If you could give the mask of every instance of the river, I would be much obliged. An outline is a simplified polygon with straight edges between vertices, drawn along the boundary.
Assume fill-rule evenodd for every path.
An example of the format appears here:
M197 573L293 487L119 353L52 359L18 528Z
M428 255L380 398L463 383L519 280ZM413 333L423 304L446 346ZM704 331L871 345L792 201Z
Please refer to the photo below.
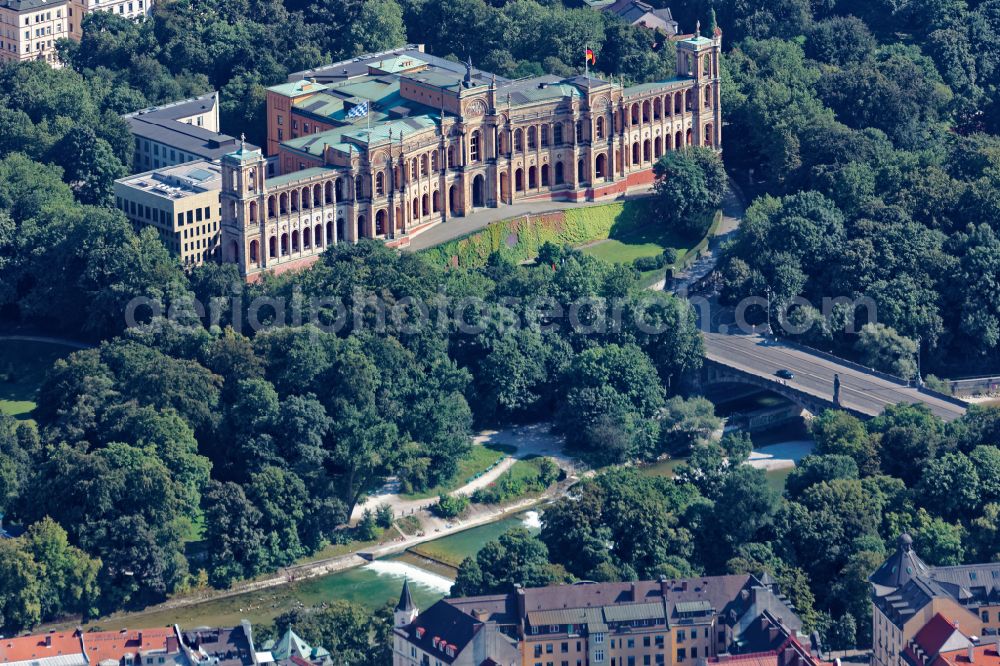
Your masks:
M403 578L410 580L411 594L418 608L426 608L447 594L453 581L453 570L446 567L417 565L419 558L408 553L373 561L364 566L324 576L307 579L285 586L206 602L181 608L99 620L92 625L108 631L127 627L157 627L176 623L185 628L204 626L233 626L246 619L257 625L270 623L277 615L300 606L316 606L335 600L348 600L373 609L398 599ZM496 538L511 527L522 526L537 534L539 530L539 516L537 511L530 511L442 538L422 545L423 550L442 560L460 562L464 557L474 555L486 542Z

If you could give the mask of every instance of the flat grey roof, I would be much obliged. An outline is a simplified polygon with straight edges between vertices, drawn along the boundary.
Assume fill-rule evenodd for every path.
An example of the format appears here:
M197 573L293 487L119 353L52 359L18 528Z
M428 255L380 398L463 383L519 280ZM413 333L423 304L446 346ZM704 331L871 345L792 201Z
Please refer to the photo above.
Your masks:
M170 146L187 153L210 160L216 160L238 148L240 142L234 137L181 121L176 119L189 117L202 113L214 112L218 100L216 91L205 95L168 104L145 109L123 116L130 126L131 131L135 136ZM251 150L258 147L247 144Z
M239 142L236 138L175 120L162 120L135 117L127 119L133 135L173 147L190 154L210 160L220 159L224 155L234 152L239 146ZM258 148L252 145L251 149Z
M198 160L142 173L116 180L117 183L170 200L180 200L190 196L210 191L221 190L221 168L218 163L202 160Z
M218 93L215 91L199 96L178 101L146 108L127 114L123 114L124 118L141 117L151 117L174 120L191 116L201 113L213 111L218 101Z

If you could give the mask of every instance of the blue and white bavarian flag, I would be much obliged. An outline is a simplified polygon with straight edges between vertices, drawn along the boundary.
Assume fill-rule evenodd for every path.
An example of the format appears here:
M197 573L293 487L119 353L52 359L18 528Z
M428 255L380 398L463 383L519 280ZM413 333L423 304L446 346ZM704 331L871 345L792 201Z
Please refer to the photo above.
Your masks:
M369 112L369 103L367 100L362 103L357 105L347 112L346 118L357 118L367 116Z

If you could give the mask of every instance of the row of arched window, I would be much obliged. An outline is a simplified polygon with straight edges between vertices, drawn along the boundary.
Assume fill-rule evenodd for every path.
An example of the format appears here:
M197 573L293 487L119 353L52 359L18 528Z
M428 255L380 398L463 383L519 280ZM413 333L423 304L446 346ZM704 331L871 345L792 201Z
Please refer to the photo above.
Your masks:
M316 252L334 243L339 239L343 241L343 218L337 220L337 236L334 235L334 222L327 222L325 226L317 223L314 227L306 226L300 231L295 230L277 235L271 235L268 239L267 256L271 259L279 259L295 253L306 251ZM262 258L258 240L254 239L249 243L249 263L260 265Z

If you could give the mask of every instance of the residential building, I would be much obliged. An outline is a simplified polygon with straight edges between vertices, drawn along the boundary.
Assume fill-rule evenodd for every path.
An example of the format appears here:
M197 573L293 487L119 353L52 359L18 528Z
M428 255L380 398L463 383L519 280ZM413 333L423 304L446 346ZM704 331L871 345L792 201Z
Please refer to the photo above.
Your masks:
M774 634L775 638L770 647L756 652L720 655L707 660L711 664L724 664L728 666L831 666L826 662L820 661L817 656L802 644L797 636L781 631L780 626L762 617L762 622L766 622L768 632Z
M244 619L238 627L228 628L202 628L182 632L178 630L182 648L192 666L261 666L266 663L259 658L262 654L255 651L251 624Z
M91 632L80 634L89 666L95 666L112 662L126 666L191 666L180 649L179 639L175 626L133 630L123 629L119 631Z
M97 11L108 12L129 19L140 19L150 15L154 6L154 0L72 0L79 10L81 16L86 13Z
M135 141L133 171L143 171L200 160L215 161L237 149L240 142L235 138L220 132L218 91L196 97L145 109L124 115Z
M9 61L43 60L54 67L60 67L55 44L58 39L67 38L79 41L82 37L82 22L85 14L94 11L108 11L132 20L151 14L154 0L0 0L0 62Z
M0 62L17 62L33 60L42 60L55 67L60 66L56 50L56 40L71 37L79 28L79 10L74 11L72 0L0 0Z
M0 639L0 662L10 666L89 666L83 649L82 632L75 630Z
M201 628L183 632L178 626L112 631L84 632L80 629L10 638L0 638L0 663L17 666L334 666L329 652L321 647L310 647L289 629L278 642L269 642L269 650L257 651L254 646L252 627L245 619L239 626L231 628Z
M994 641L964 648L940 652L933 660L924 660L913 663L922 666L956 666L960 665L967 666L971 665L978 666L1000 666L1000 643Z
M308 265L331 243L377 237L396 247L408 244L411 237L439 223L457 223L473 211L535 200L582 201L618 197L635 188L648 188L654 180L653 165L665 152L696 145L718 148L721 144L720 71L721 33L709 38L698 35L678 42L677 77L630 87L592 77L539 77L514 81L423 53L418 44L292 75L293 81L268 89L268 152L278 158L281 176L266 178L263 152L245 147L223 158L223 261L237 263L246 279Z
M873 631L873 652L872 663L876 666L895 666L905 662L904 653L916 635L939 615L969 636L986 637L997 636L1000 629L1000 563L942 567L932 567L923 562L914 550L911 536L904 534L899 537L896 551L868 578L872 585Z
M221 231L220 204L221 168L218 163L201 160L145 172L120 179L114 183L116 206L125 213L137 230L147 226L156 229L164 245L181 259L184 266L194 266L217 257Z
M678 35L680 31L678 22L673 19L670 8L655 9L649 4L640 0L617 0L611 4L600 8L604 11L615 15L631 24L658 31L669 37Z
M548 666L558 665L635 666L693 664L732 653L784 653L794 649L812 659L796 638L802 625L788 601L780 594L772 580L736 575L689 579L611 583L583 583L535 588L519 588L506 594L440 600L424 612L417 612L405 589L396 610L393 644L394 666L422 666L445 664L477 666L484 663Z

